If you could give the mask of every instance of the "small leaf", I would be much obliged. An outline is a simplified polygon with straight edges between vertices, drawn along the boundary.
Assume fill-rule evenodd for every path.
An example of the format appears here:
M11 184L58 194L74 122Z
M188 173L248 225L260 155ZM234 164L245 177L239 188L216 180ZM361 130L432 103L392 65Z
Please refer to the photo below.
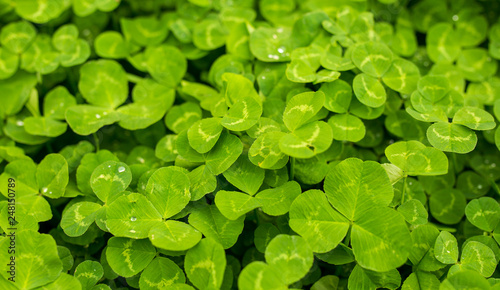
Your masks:
M92 173L90 180L90 184L94 192L99 199L104 202L107 202L108 198L111 194L125 191L129 185L132 179L132 174L129 167L125 163L113 161L108 161L98 166Z
M196 246L188 251L185 257L184 266L186 274L189 279L193 284L195 286L200 289L220 289L223 281L224 274L226 267L226 258L224 248L216 241L210 238L204 238Z
M67 124L48 117L27 117L24 121L24 127L27 133L38 136L55 137L59 136L65 133L67 129Z
M298 196L293 202L290 209L290 227L307 241L311 248L316 253L324 253L334 249L342 240L345 236L349 228L349 221L343 216L332 208L328 203L325 194L318 190L310 190Z
M64 231L64 233L71 237L77 237L83 235L88 229L95 220L97 212L101 207L99 204L91 202L77 202L63 212L61 223L61 227Z
M466 201L465 197L461 191L456 189L443 189L435 192L430 196L429 205L431 214L435 218L440 222L444 224L455 224L459 222L463 217L466 205Z
M215 203L220 212L226 217L231 220L236 220L244 215L249 212L261 206L260 202L255 198L247 194L234 191L226 191L222 190L218 191L215 197Z
M312 266L314 258L313 253L308 244L301 236L278 235L271 241L266 249L265 256L266 261L271 267L280 271L283 280L288 284L294 283L304 277Z
M4 48L8 49L11 53L19 54L23 53L29 46L35 38L37 32L34 26L30 22L24 21L17 22L12 22L2 28L0 35L0 42Z
M153 245L159 248L171 251L185 251L195 246L200 241L202 236L200 232L189 225L185 223L173 220L169 220L159 223L152 227L149 233L149 239Z
M113 237L108 240L108 244L106 248L106 257L110 267L119 275L125 277L131 277L139 273L147 267L156 255L156 250L146 238L141 240Z
M482 197L480 198L471 200L465 209L465 213L468 219L472 224L481 229L488 232L492 232L497 226L500 219L500 207L498 203L495 199L488 197Z
M381 106L385 104L387 98L386 91L384 87L380 81L376 78L365 74L357 74L353 81L353 89L356 96L359 101L363 104L369 107L376 108Z
M227 181L242 191L247 193L254 196L262 185L265 177L265 171L261 168L251 163L247 156L242 154L234 164L227 170L223 174Z
M333 139L338 140L344 141L357 142L364 138L366 133L366 129L364 124L358 117L348 114L336 114L328 119L328 124L332 127L333 135Z
M494 272L497 266L497 262L494 254L492 250L487 246L479 242L471 241L464 245L462 252L461 260L459 265L454 265L450 270L450 275L457 271L464 269L469 269L474 270L478 272L485 277L490 277Z
M309 158L326 151L330 146L333 140L333 134L331 126L322 121L315 121L304 125L297 129L292 133L284 135L280 140L279 147L282 152L292 157L301 158Z
M87 260L81 263L76 267L74 275L80 282L82 285L82 289L90 289L103 277L104 271L102 266L99 262Z
M350 85L346 82L340 79L334 81L322 84L320 89L325 95L325 100L324 107L333 112L338 113L346 113L349 107L351 101L352 95L352 89Z
M353 50L351 57L354 64L365 73L373 77L381 77L389 68L391 66L393 55L391 51L385 44L377 42L368 42L356 45Z
M299 94L290 99L285 110L283 114L283 120L285 124L290 131L293 131L297 128L310 121L312 117L316 115L323 106L325 100L325 96L323 92L307 92Z
M417 141L401 141L390 145L386 148L385 153L389 161L403 170L406 175L437 175L446 174L448 171L448 160L445 154L436 148L428 147Z
M223 132L220 137L216 144L210 152L208 152L205 158L206 162L206 168L214 175L218 175L222 173L228 169L238 158L241 154L243 150L243 145L238 137L228 133Z
M163 45L152 49L147 56L147 70L156 81L168 87L176 87L185 75L187 68L187 63L186 59L180 50L172 46Z
M417 66L413 62L403 59L395 59L392 64L388 71L384 74L383 78L383 82L390 88L398 92L405 94L409 94L417 89L417 84L420 78L420 72Z
M301 189L299 184L294 181L290 181L278 187L264 190L258 193L255 197L257 201L261 204L262 210L265 213L272 216L278 216L286 214L290 209L290 207L295 199L301 194Z
M434 253L437 260L445 264L453 264L457 263L458 259L458 244L456 239L453 235L446 231L442 231L437 238L435 244L434 249Z
M428 213L427 211L420 201L416 199L412 199L407 201L400 206L396 209L404 216L407 222L413 225L419 225L427 223Z
M123 103L127 98L129 89L125 71L119 63L111 60L100 60L88 62L80 68L80 79L78 85L78 87L84 98L91 104L97 106L114 109Z
M238 288L244 290L271 289L279 290L283 290L288 289L287 285L282 279L282 274L280 270L265 263L260 261L254 261L246 266L241 272L238 278Z
M181 285L186 281L184 273L175 262L167 258L161 257L156 257L146 268L141 274L139 281L140 289L150 290L163 289L170 287L176 284Z
M207 118L198 121L191 126L188 130L188 137L189 143L191 147L200 153L206 153L212 149L215 145L220 136L223 128L221 125L221 119L217 118Z
M233 221L225 217L218 209L216 205L211 205L196 209L190 215L188 220L190 224L202 233L206 237L214 240L221 244L226 249L232 247L236 242L243 229L243 224L245 217L243 216Z
M109 125L119 121L120 116L117 112L101 107L86 105L77 105L67 109L65 116L66 116L66 120L71 128L74 132L80 135L89 135L96 132L105 125Z
M51 198L57 198L61 197L64 193L69 181L68 166L67 162L63 156L59 154L49 154L41 161L37 168L36 177L37 182L41 192L44 195Z
M470 129L456 124L443 122L439 122L430 126L427 131L427 137L431 145L442 151L460 153L462 154L470 152L476 147L477 137L475 133Z
M455 115L453 118L453 123L463 125L471 129L476 130L490 130L495 128L496 124L493 116L484 110L474 107L463 107L455 113Z
M184 173L176 169L176 167L164 167L155 171L148 180L146 188L147 197L155 207L161 214L164 219L169 218L178 213L189 203L191 196L189 189L190 187L190 181L188 176Z

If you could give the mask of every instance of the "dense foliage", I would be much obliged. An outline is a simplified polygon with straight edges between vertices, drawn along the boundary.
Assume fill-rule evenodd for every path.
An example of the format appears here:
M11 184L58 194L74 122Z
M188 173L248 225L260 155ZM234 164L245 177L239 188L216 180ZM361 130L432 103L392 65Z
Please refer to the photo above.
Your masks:
M496 270L500 257L500 152L500 74L497 67L500 56L500 1L490 0L171 0L0 0L0 233L0 289L271 289L500 289L500 272Z

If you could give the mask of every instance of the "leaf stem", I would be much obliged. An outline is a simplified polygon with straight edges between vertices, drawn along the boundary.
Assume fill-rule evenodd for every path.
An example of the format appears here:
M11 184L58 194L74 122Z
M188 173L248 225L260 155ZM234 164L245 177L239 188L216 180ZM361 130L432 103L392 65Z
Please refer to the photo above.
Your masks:
M99 152L100 148L99 139L96 133L91 134L93 135L94 141L96 148L96 152Z
M143 78L140 77L132 74L127 74L127 79L129 82L136 83L140 82Z
M405 175L403 181L403 187L401 197L401 204L400 202L401 206L404 202L405 198L405 193L406 189L407 177L409 176Z
M290 157L289 176L290 176L289 180L292 181L294 180L294 171L295 163L295 159L294 157Z
M495 192L499 195L500 195L500 189L498 185L494 180L490 179L490 182Z

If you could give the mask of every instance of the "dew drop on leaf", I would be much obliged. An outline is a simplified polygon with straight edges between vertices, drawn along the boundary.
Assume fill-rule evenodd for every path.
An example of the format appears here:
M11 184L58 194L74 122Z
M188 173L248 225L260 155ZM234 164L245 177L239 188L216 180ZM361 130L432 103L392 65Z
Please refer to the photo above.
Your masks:
M118 168L118 172L120 172L121 173L125 171L125 167L122 166Z
M137 220L137 218L133 216L129 219L133 222Z

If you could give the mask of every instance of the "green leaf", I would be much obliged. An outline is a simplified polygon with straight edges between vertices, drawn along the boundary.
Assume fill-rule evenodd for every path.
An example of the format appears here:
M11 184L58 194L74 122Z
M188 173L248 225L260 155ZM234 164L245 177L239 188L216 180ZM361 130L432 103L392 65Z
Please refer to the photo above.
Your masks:
M156 250L146 238L141 240L113 237L108 240L108 243L106 249L106 257L111 269L119 275L125 277L131 277L138 274L147 267L156 255Z
M400 286L401 282L401 277L399 273L396 269L384 272L377 272L364 269L357 264L349 276L348 285L349 289L374 289L381 288L392 289L396 289Z
M63 212L61 223L61 227L66 235L73 237L77 237L83 235L88 229L95 220L96 218L97 212L102 206L96 203L84 201L75 203L70 207Z
M225 132L222 133L217 142L210 152L208 152L205 158L206 164L206 168L214 175L218 175L230 168L232 164L236 161L241 154L243 150L243 145L238 137L234 135Z
M119 63L111 60L100 60L88 62L80 68L80 79L78 85L80 91L87 102L93 105L106 108L113 109L124 103L128 95L128 83L125 71ZM65 114L68 118L68 113Z
M434 253L437 260L445 264L453 264L457 263L458 259L458 244L456 238L450 233L446 231L442 231L437 238L434 247Z
M90 178L90 184L94 192L99 199L106 203L110 195L121 192L125 191L129 185L132 179L132 174L127 164L120 162L112 161L108 161L101 164L94 169Z
M289 289L286 284L283 280L282 274L280 270L265 263L260 261L254 261L246 266L241 272L238 278L238 288L242 290L272 289L281 290Z
M0 47L0 65L1 63L0 72L0 80L5 79L7 79L14 75L18 69L19 63L19 58L16 54L12 53L6 49Z
M456 124L443 122L439 122L430 126L427 131L427 137L431 145L442 151L458 153L462 153L462 154L470 152L476 147L477 137L475 133L470 129Z
M259 189L262 185L265 177L265 171L252 163L250 161L246 155L242 154L234 164L227 170L223 172L223 176L225 177L227 181L242 191L251 195L255 195Z
M353 81L353 89L356 96L359 101L363 104L369 107L376 108L381 106L385 104L387 97L385 89L380 80L376 78L366 74L357 74Z
M104 272L102 265L98 262L89 260L85 260L76 267L74 275L80 282L82 285L82 289L89 289L93 287L103 276Z
M356 45L353 50L351 57L353 62L360 70L369 75L373 77L380 77L384 75L391 65L393 56L392 52L385 44L377 42L367 42L365 43Z
M277 169L281 168L287 164L288 160L288 156L283 153L280 148L280 141L285 134L281 132L268 132L261 135L254 141L249 150L248 153L249 160L254 164L262 168L267 169Z
M161 214L156 209L152 203L148 199L142 195L137 193L131 193L131 194L118 197L117 199L110 204L106 211L106 224L110 232L117 237L129 237L135 239L147 238L151 228L161 222L162 218Z
M285 283L290 284L295 282L304 277L312 266L314 258L313 253L307 242L302 237L285 235L278 235L271 241L266 249L265 256L266 262L273 268L279 270Z
M79 32L77 27L72 24L67 24L58 28L54 33L52 37L52 45L58 50L62 52L67 51L73 51L76 49L78 36Z
M436 240L440 233L438 229L434 226L428 224L426 225L422 225L416 228L411 234L413 242L412 248L410 252L409 259L413 265L417 267L419 270L428 271L435 271L445 267L446 265L438 261L435 256L434 252L434 248Z
M426 37L426 41L427 45L426 47L429 57L433 62L438 63L451 63L456 60L461 50L460 44L460 40L461 36L458 35L457 31L454 30L452 24L448 23L440 23L433 26L429 29Z
M493 252L489 247L479 242L471 241L464 245L459 265L455 265L450 268L450 275L461 270L465 269L469 269L474 270L478 272L485 277L489 277L493 274L495 270L497 265L497 261Z
M443 224L455 224L459 222L463 217L466 205L466 201L465 197L461 191L456 189L443 189L432 193L430 197L429 203L430 211L433 217Z
M37 82L35 75L31 74L21 71L20 71L10 78L6 80L0 80L0 89L4 97L2 106L0 110L0 116L10 116L15 115L19 113L28 100L30 96L31 91L35 86Z
M235 131L243 131L249 129L257 123L259 119L262 114L262 105L252 97L245 97L234 103L224 116L221 122L222 126L230 130Z
M184 266L187 276L194 286L200 289L220 289L223 281L224 274L226 267L226 258L224 248L217 242L214 239L206 238L201 240L198 244L187 252L184 263Z
M389 145L385 150L385 154L389 161L403 170L406 175L440 175L448 173L448 160L445 154L436 148L428 147L417 141L402 141Z
M225 217L218 209L216 205L212 205L196 209L191 213L188 220L190 224L202 233L206 237L212 239L223 246L225 250L232 247L236 242L243 229L243 224L245 217L243 216L233 221Z
M176 157L178 156L177 151L175 146L176 144L176 140L177 136L175 135L165 135L164 137L159 140L155 148L155 156L160 159L166 162L170 162L175 161Z
M409 94L416 90L418 82L420 78L420 72L417 66L413 62L403 59L395 59L392 63L391 67L387 71L382 78L384 83L390 88L398 92L405 94Z
M418 289L416 290L433 289L439 289L440 282L437 277L433 274L421 271L417 271L409 275L403 284L402 287L403 290Z
M400 206L396 209L404 216L406 221L411 224L416 225L426 224L428 217L428 212L420 201L416 199L412 199L407 201Z
M325 100L324 107L333 112L338 113L346 113L349 107L351 101L352 95L352 89L350 85L346 82L340 79L334 81L322 84L320 89L325 95Z
M441 290L467 289L489 289L490 285L487 280L483 277L477 271L471 270L460 270L450 275L444 280L439 288Z
M187 61L186 59L180 50L172 46L163 45L152 49L149 54L148 53L146 62L148 71L155 80L168 87L176 87L180 82L184 76L187 70Z
M16 232L16 238L15 261L16 266L15 287L19 289L31 289L42 286L48 283L55 281L61 273L62 267L62 263L58 255L56 242L53 237L47 234L41 234L31 230L23 230ZM0 240L0 248L4 249L0 254L0 258L4 261L10 261L11 254L7 250L11 241L10 238L4 238ZM2 271L1 275L7 280L10 276L9 271Z
M318 190L310 190L298 196L293 202L290 208L290 227L307 241L313 252L320 253L325 253L335 248L342 240L345 236L349 228L349 221L343 216L333 209L328 203L325 194Z
M175 106L171 108L165 118L165 123L168 128L175 133L179 133L184 130L188 129L196 122L201 119L202 115L201 109L197 103L187 102L179 106Z
M164 167L155 171L148 180L146 188L147 197L155 207L161 214L164 219L171 217L179 212L189 203L191 196L189 189L190 187L190 181L188 176L184 173L176 169L176 167Z
M202 236L200 232L188 224L182 222L171 220L164 221L166 222L159 223L152 227L149 233L149 239L153 245L159 248L171 251L185 251L195 246L200 241Z
M259 60L265 62L281 62L290 60L290 52L292 49L287 41L287 40L291 33L290 29L286 28L281 28L259 27L250 34L250 49L253 55Z
M472 49L463 50L460 54L457 61L457 66L462 72L466 80L477 82L485 81L496 73L498 66L498 62L490 57L487 50L483 48L470 48Z
M401 266L407 259L411 249L411 237L407 226L403 216L392 209L381 207L370 207L360 214L358 219L354 223L351 230L351 242L354 254L359 265L367 269L380 272L387 271Z
M349 158L334 166L326 176L324 186L327 197L331 204L341 213L350 220L356 220L374 205L385 206L389 205L393 198L393 190L385 169L378 163L371 161L365 161L355 158Z
M132 19L122 18L120 20L121 27L126 39L130 40L136 43L141 46L155 46L161 44L168 34L168 29L166 25L155 17L145 17L136 17Z
M114 161L118 162L118 158L108 150L101 150L96 153L89 153L85 154L81 160L76 172L76 179L78 188L82 193L87 194L92 194L93 192L90 183L91 176L93 172L98 166L107 161Z
M104 58L110 58L115 59L126 58L129 53L127 46L128 46L123 37L120 33L113 31L105 31L97 36L94 43L94 47L97 55Z
M215 196L215 203L220 212L227 218L231 220L236 220L243 216L247 213L261 206L259 200L247 194L234 191L226 191L222 190L217 192Z
M266 189L258 193L255 197L257 201L261 204L262 210L265 213L272 216L278 216L286 214L290 209L293 202L301 193L301 189L299 184L294 181L290 181L278 187L274 188Z
M65 87L61 86L57 86L46 94L44 98L43 108L44 116L59 120L65 120L65 111L70 107L76 105L76 100L69 92Z
M41 136L52 137L56 137L61 135L65 133L67 129L67 124L48 117L27 117L24 121L24 127L27 133L32 135Z
M293 131L309 121L316 115L323 106L325 100L325 96L323 92L317 91L319 92L307 92L299 94L290 99L287 103L287 105L283 114L283 121L289 130Z
M418 90L424 98L432 102L436 102L444 98L445 96L451 89L449 80L446 77L437 75L428 75L421 78L418 83Z
M188 174L189 179L190 177L191 186L190 190L191 194L191 200L195 201L200 199L208 193L214 192L217 186L217 178L207 170L205 165L202 165L193 170Z
M465 214L470 222L477 227L483 230L488 232L492 232L497 226L500 219L500 207L498 203L495 199L488 197L483 197L471 200L467 205L465 209Z
M49 21L58 17L65 10L70 6L71 2L67 1L54 1L46 2L42 0L20 0L15 4L16 13L23 18L32 22L39 23L45 23Z
M38 288L39 289L47 290L54 289L61 289L68 288L77 290L81 290L82 289L82 285L81 284L77 278L71 275L65 273L61 273L59 277L54 281Z
M293 132L285 135L280 140L279 147L282 152L292 157L301 158L309 158L326 151L330 146L333 140L333 134L331 126L322 121L316 121L314 122L308 123L300 127Z
M9 182L9 178L13 178L16 182L15 183L15 189L16 197L29 196L35 196L38 192L38 185L36 179L36 173L37 167L35 163L29 158L23 158L21 159L15 160L6 165L0 177L0 190L2 194L6 197L8 197L9 190L8 184L13 182Z
M193 44L198 48L204 50L213 50L220 47L224 45L226 40L226 37L228 33L225 28L222 24L218 19L210 18L206 18L206 19L198 23L194 26L193 35Z
M207 118L198 121L191 126L188 130L188 138L190 146L194 149L200 153L206 153L214 147L222 132L223 128L221 125L221 118Z
M257 250L262 253L265 253L265 250L271 240L280 233L279 229L276 227L271 223L262 223L258 225L259 226L255 229L254 236L254 243Z
M355 142L357 142L364 138L366 133L366 129L364 124L358 117L348 114L337 114L329 118L328 123L332 128L333 134L333 138L336 140Z
M57 198L61 197L64 193L69 180L68 169L68 163L62 155L58 154L49 154L41 161L37 168L36 177L37 183L39 187L42 194L48 197L53 198Z
M30 22L24 21L10 23L2 28L0 35L0 42L4 48L15 54L20 54L24 52L34 40L37 33L35 28Z
M455 115L453 118L453 123L462 125L474 130L490 130L495 128L496 124L493 116L484 110L474 107L463 107L455 113Z
M167 258L161 257L156 257L146 268L141 274L139 282L140 289L150 290L163 289L170 287L178 283L185 283L185 277L184 273L178 265L171 260Z

